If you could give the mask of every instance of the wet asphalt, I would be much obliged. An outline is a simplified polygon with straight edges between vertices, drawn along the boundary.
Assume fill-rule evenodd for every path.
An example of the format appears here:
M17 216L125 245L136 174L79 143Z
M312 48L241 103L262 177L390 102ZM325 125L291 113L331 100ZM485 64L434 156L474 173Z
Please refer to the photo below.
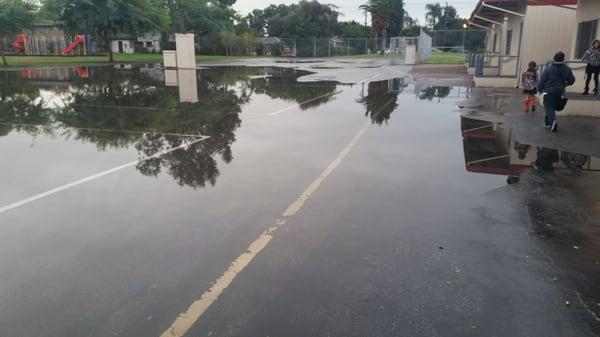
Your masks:
M555 170L519 169L519 183L508 185L506 172L537 161L545 144L529 142L527 160L470 162L513 153L517 137L506 124L489 122L493 131L472 138L456 102L472 95L470 88L414 84L409 76L350 85L332 81L298 82L304 71L263 66L258 68L216 67L198 70L196 88L164 86L165 74L161 68L90 69L90 78L81 78L78 72L1 73L0 128L0 208L130 162L135 164L0 213L0 331L2 336L158 336L217 280L227 268L337 158L366 124L366 132L296 213L187 332L189 336L600 336L599 241L600 179L594 154L582 151L587 163L576 169L557 160ZM193 144L154 158L147 158L187 142Z

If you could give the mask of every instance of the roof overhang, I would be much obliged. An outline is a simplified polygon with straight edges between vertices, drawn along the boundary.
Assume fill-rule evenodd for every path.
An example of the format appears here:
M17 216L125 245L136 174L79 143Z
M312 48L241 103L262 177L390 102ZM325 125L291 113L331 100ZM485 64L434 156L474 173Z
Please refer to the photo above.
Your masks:
M524 16L526 11L527 6L557 6L573 9L575 8L566 6L576 6L579 0L479 0L469 20L470 24L492 28L496 25L492 22L503 22L506 17L510 15Z

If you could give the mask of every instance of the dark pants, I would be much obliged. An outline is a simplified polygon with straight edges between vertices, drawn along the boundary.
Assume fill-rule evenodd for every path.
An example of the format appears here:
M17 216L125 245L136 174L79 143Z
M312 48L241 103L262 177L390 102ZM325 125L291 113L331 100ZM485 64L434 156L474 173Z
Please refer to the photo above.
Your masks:
M562 95L548 94L544 95L544 100L543 104L545 109L546 116L545 121L545 125L549 126L553 126L552 125L556 118L556 108L559 100L561 99Z
M593 75L595 86L595 91L598 91L600 72L600 66L594 66L588 65L586 68L586 81L585 90L589 92L589 85Z

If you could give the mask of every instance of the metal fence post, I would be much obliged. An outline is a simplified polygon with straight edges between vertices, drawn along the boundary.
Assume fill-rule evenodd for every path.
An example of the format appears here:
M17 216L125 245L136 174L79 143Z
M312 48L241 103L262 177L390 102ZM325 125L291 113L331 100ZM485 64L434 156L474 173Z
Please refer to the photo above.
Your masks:
M313 38L313 57L316 57L316 38Z
M350 56L350 39L347 39L347 56Z
M328 56L331 57L331 42L328 38L327 42L328 40Z

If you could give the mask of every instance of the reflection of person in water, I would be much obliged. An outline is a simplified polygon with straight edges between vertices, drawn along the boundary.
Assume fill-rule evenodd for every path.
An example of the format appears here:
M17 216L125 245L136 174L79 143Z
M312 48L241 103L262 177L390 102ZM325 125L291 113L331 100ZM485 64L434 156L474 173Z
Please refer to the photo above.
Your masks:
M530 145L523 144L519 144L521 143L515 141L514 148L515 151L517 151L519 160L525 160L530 149Z
M588 162L590 157L585 155L567 152L561 152L561 161L574 173L580 173L583 168Z
M557 150L544 148L538 148L537 153L537 159L535 163L535 168L542 171L546 171L550 172L554 171L554 164L559 162L559 153Z

